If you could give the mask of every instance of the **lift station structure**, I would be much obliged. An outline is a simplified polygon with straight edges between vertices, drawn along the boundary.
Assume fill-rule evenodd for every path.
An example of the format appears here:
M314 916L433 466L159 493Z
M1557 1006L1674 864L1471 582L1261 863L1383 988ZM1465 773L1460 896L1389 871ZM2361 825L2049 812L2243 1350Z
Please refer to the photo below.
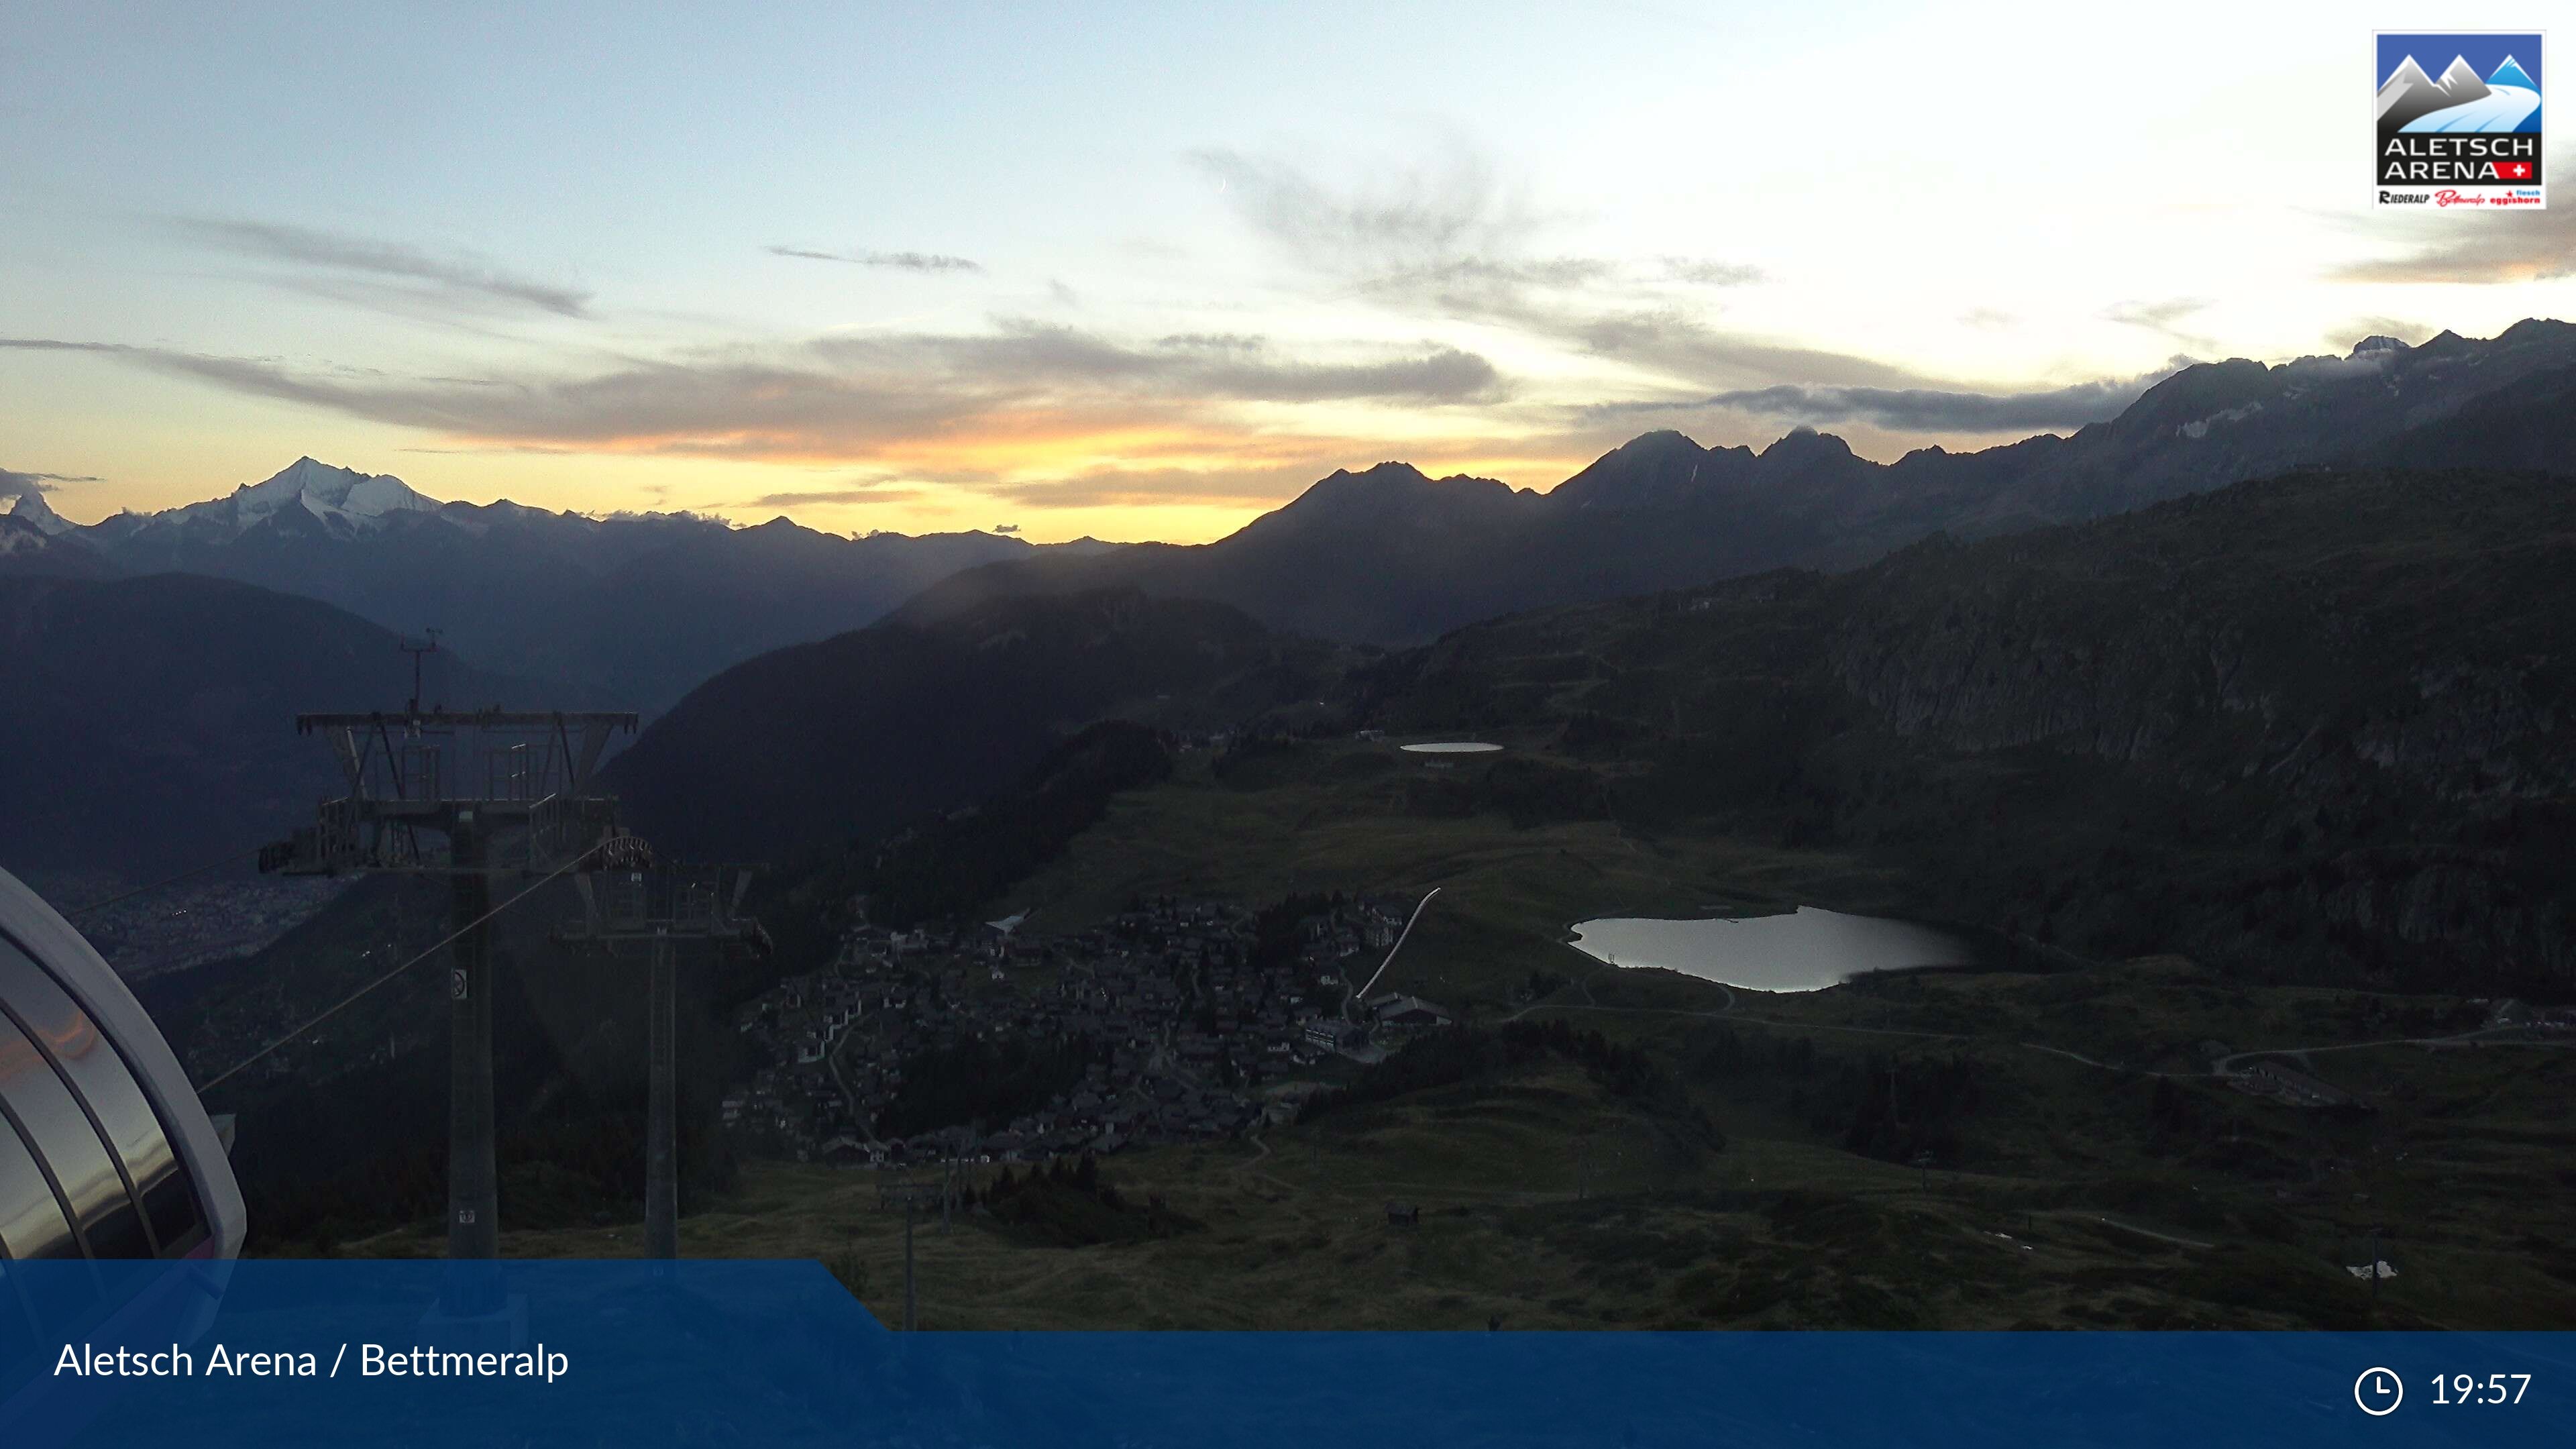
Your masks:
M345 792L321 801L314 824L261 851L262 870L294 874L389 872L445 877L450 881L452 946L448 986L450 1038L450 1125L447 1232L450 1260L497 1257L498 1193L492 1062L492 919L494 883L502 878L648 869L652 853L620 824L616 798L599 790L597 772L613 734L637 730L636 713L421 709L416 698L400 712L299 714L297 732L327 740L341 770ZM498 1279L451 1275L447 1311L461 1316L497 1311Z

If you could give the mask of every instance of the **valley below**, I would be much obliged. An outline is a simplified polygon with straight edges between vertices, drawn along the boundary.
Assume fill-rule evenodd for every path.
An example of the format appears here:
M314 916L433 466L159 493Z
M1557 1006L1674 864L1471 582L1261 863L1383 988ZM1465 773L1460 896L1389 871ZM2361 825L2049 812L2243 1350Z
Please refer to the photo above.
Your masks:
M775 950L682 963L678 1037L683 1252L821 1258L885 1319L902 1316L907 1198L920 1320L928 1327L2576 1327L2569 1085L2576 1079L2576 756L2566 731L2576 502L2556 472L2306 466L2104 517L1977 538L1939 533L1840 572L1703 561L1697 582L1612 584L1424 636L1402 620L1322 638L1282 628L1275 603L1174 593L1212 554L1080 552L958 573L863 628L734 663L685 694L605 770L628 824L672 858L765 861L745 905ZM447 1015L435 958L452 910L435 881L384 878L262 921L255 952L145 976L139 988L215 1112L233 1114L256 1254L429 1255L442 1250ZM503 1252L620 1257L639 1247L645 1020L634 961L573 958L553 934L580 907L559 880L493 925ZM280 594L166 576L13 584L26 675L67 700L98 688L91 621L178 607L331 642L302 664L237 645L252 692L163 671L194 715L264 741L229 796L282 818L324 781L270 733L332 674L392 698L402 657L387 631ZM1958 948L1707 979L1577 946L1579 923L1854 918ZM1240 547L1319 548L1339 508L1458 491L1378 472L1338 476ZM1604 507L1691 462L1695 445L1652 434L1585 475ZM63 837L108 850L122 837L63 775L20 764ZM2180 377L2139 407L2189 415L2234 373ZM1536 529L1538 503L1471 495ZM1833 452L1807 435L1765 468ZM1687 576L1676 533L1655 568Z
M1638 832L1613 819L1515 826L1503 814L1422 815L1423 770L1377 741L1318 741L1268 755L1255 779L1198 751L1161 784L1126 794L1009 900L1067 931L1158 892L1201 898L1441 887L1384 984L1449 1006L1461 1021L1372 1068L1334 1057L1265 1087L1270 1098L1346 1090L1349 1104L1292 1111L1236 1137L1103 1153L1095 1171L1130 1206L1153 1201L1174 1226L1130 1233L1071 1212L1031 1222L991 1196L997 1177L1043 1166L980 1162L955 1170L962 1197L943 1226L935 1199L913 1231L920 1323L931 1328L2153 1327L2562 1327L2576 1268L2564 1251L2575 1039L2565 1014L2466 997L2248 981L2173 955L2098 960L2032 946L1997 969L1877 975L1811 993L1732 991L1672 972L1607 966L1568 943L1565 922L1598 910L1760 912L1803 902L1901 914L1929 905L1904 873L1855 852L1794 848L1720 832ZM748 1158L730 1186L697 1195L682 1228L686 1254L821 1257L890 1323L902 1316L904 1223L883 1185L947 1181L939 1163L854 1167ZM594 1223L504 1234L504 1252L542 1257L630 1254L638 1224L621 1211ZM332 1241L338 1253L436 1254L442 1242L430 1219ZM1604 1070L1595 1040L1653 1064L1651 1087ZM1451 1039L1498 1043L1465 1067L1437 1060ZM2384 1259L2397 1271L2374 1290L2351 1267Z

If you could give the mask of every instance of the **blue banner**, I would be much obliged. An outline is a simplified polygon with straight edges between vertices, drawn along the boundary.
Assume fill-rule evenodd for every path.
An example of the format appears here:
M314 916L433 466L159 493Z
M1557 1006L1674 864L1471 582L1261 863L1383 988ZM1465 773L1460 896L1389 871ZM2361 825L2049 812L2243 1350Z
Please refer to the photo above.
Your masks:
M20 1446L746 1445L1342 1446L1347 1445L1734 1445L2219 1446L2564 1444L2576 1427L2576 1338L2557 1334L2033 1333L889 1333L813 1262L505 1262L452 1275L444 1262L252 1261L139 1266L102 1290L86 1264L5 1264L0 1281L23 1304L99 1303L67 1333L28 1337L38 1309L19 1314L0 1388L0 1445Z

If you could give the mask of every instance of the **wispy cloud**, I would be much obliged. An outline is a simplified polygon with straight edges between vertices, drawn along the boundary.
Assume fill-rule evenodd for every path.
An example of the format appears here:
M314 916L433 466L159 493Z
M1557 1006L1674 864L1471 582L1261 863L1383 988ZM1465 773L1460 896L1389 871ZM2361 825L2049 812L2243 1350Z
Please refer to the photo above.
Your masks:
M2186 319L2206 310L2211 304L2210 299L2184 297L2150 301L2124 301L2106 309L2100 314L2104 320L2153 332L2199 351L2219 351L2217 342L2207 336L2184 329L2180 324Z
M861 251L837 252L772 245L765 248L766 252L780 257L929 273L979 273L986 270L981 264L967 257L914 251Z
M239 220L176 218L170 224L180 235L202 246L285 267L286 274L270 280L302 290L322 291L352 299L473 310L532 310L572 318L590 317L590 292L517 275L486 259L467 253L435 253L405 244L286 224Z
M0 498L30 497L54 491L62 484L96 483L104 480L94 476L22 471L0 468Z
M873 505L919 500L931 495L931 490L923 486L886 482L877 482L830 488L773 492L726 506L744 509L789 509L822 505L836 506Z
M1765 280L1766 275L1760 268L1748 265L1670 256L1661 259L1667 277L1672 280L1700 286L1721 287L1737 287L1749 285Z
M1687 404L1657 404L1661 409L1724 408L1793 423L1815 425L1860 422L1900 432L1961 433L2064 430L2111 419L2173 369L2131 379L2089 381L2051 389L2009 393L1943 389L1781 384L1764 388L1724 392ZM1629 407L1605 410L1634 413L1646 409Z
M1463 258L1513 256L1523 253L1551 219L1530 205L1524 188L1507 185L1480 153L1453 141L1427 164L1380 173L1349 189L1328 187L1289 161L1226 149L1202 149L1187 158L1216 181L1232 206L1254 227L1311 267L1356 275L1372 275L1440 265Z
M82 341L39 338L14 338L0 337L0 350L81 352L109 354L129 352L135 350L124 345Z
M1667 256L1632 261L1549 251L1543 244L1568 218L1539 207L1473 149L1453 142L1424 163L1335 188L1286 160L1221 150L1195 152L1190 159L1220 183L1225 197L1248 226L1336 291L1356 294L1397 311L1508 328L1550 346L1635 366L1687 388L1746 387L1783 382L1894 387L1930 381L1907 368L1718 327L1696 289L1745 286L1763 280L1759 268L1709 259ZM1695 290L1677 294L1660 285L1673 282Z
M1028 479L965 480L963 486L1014 507L1053 510L1171 506L1268 507L1295 496L1315 480L1318 469L1311 459L1301 457L1291 463L1238 460L1223 466L1177 466L1154 468L1103 467L1080 470L1063 476ZM1347 462L1364 445L1344 440L1341 455Z
M1359 293L1403 309L1468 320L1490 320L1510 316L1536 305L1533 295L1562 293L1615 281L1623 272L1619 265L1605 259L1574 256L1506 258L1465 255L1358 276L1352 284Z
M1559 292L1630 280L1636 268L1607 258L1544 252L1539 243L1565 219L1532 206L1523 188L1505 182L1481 153L1453 140L1424 163L1372 175L1346 187L1329 185L1288 160L1219 149L1192 152L1188 159L1216 181L1221 195L1247 226L1294 264L1333 289L1354 291L1389 307L1447 317L1487 320L1520 308L1532 293ZM1655 275L1671 279L1696 270L1701 280L1750 281L1752 272L1684 258L1663 258Z
M2474 284L2526 283L2576 276L2576 210L2564 209L2472 218L2435 218L2445 225L2409 250L2393 256L2343 264L2328 271L2329 280L2360 283L2441 283Z
M1095 465L1057 471L1007 472L971 463L937 468L935 480L923 481L893 474L824 487L776 492L723 505L743 513L779 508L860 507L910 501L978 497L1011 509L1054 511L1106 508L1201 507L1269 507L1296 496L1325 469L1363 455L1372 443L1346 438L1272 439L1226 455L1209 448L1188 448L1186 458L1164 466ZM1019 533L1020 524L990 525L990 532Z
M1719 328L1679 308L1622 311L1525 304L1514 313L1523 326L1592 354L1627 362L1681 381L1700 385L1764 383L1783 378L1837 386L1905 386L1926 381L1911 369L1860 356L1808 347Z
M1427 343L1398 355L1327 360L1285 354L1258 336L1181 334L1142 347L1120 342L1102 333L1024 319L1002 319L991 334L834 337L810 344L813 352L864 375L890 377L928 373L962 383L1000 388L1098 390L1167 398L1294 403L1356 400L1432 404L1495 401L1506 392L1502 377L1488 359L1453 347Z

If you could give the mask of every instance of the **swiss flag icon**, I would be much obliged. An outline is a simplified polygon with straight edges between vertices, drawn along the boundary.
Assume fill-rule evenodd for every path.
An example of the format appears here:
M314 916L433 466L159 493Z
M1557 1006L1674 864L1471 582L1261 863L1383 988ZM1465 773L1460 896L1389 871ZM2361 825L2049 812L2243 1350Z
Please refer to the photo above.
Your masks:
M2502 161L2496 163L2496 169L2500 178L2506 180L2526 180L2531 177L2533 169L2531 163L2524 161Z

